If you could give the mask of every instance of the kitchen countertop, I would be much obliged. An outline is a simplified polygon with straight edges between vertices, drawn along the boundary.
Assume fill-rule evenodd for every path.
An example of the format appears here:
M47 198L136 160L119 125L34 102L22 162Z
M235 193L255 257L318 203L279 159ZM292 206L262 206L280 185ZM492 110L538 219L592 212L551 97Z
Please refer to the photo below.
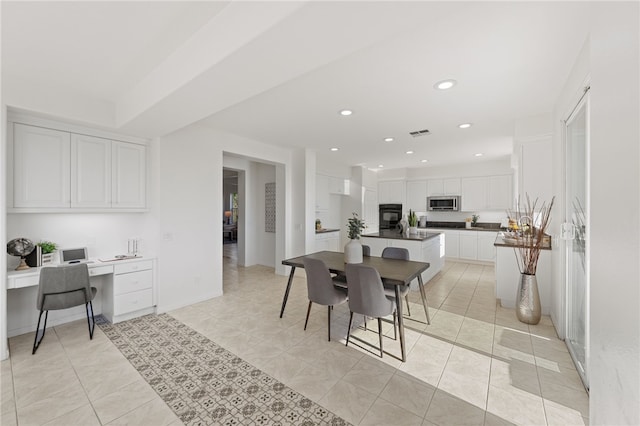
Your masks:
M338 232L341 230L339 229L335 229L323 228L319 230L316 230L315 233L317 234L321 234L333 232Z
M466 231L485 231L496 232L501 230L500 223L488 223L478 222L478 225L470 228L466 228L466 222L430 222L428 221L425 228L419 227L418 230L441 229L448 229Z
M367 234L363 234L362 237L382 238L389 239L393 239L415 241L425 241L432 238L438 237L441 233L437 232L433 232L419 231L418 234L401 234L394 230L382 230L376 233Z

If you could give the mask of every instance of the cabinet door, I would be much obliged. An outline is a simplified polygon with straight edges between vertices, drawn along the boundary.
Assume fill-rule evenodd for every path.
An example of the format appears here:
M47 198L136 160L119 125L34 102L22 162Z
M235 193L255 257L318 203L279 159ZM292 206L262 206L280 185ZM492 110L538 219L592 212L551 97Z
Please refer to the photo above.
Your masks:
M112 167L111 140L83 135L71 134L71 207L85 207L98 208L111 207L112 188Z
M435 196L444 195L444 180L442 179L429 179L427 182L427 196Z
M496 251L494 244L497 234L496 232L478 231L478 249L477 256L478 260L485 261L495 261Z
M461 178L461 202L462 206L461 210L470 212L487 209L487 177L475 177L471 178Z
M495 210L503 210L512 208L512 200L514 199L512 189L512 179L510 175L504 175L500 176L492 176L488 178L488 208Z
M112 207L117 208L146 208L146 147L142 145L113 141L112 144Z
M445 256L449 258L459 258L460 235L460 231L444 231L445 239Z
M70 207L70 133L15 123L14 128L14 143L13 147L14 161L14 207L41 207L66 208Z
M329 210L330 205L329 184L329 177L322 175L316 175L316 211L324 211Z
M336 177L328 177L329 183L329 193L341 195L349 195L349 181L350 180Z
M426 205L427 181L425 180L421 180L419 181L408 181L406 184L406 197L407 203L406 210L410 209L414 211L424 212L427 211Z
M329 250L329 242L325 235L317 235L316 237L315 246L315 250L316 252Z
M459 239L460 241L460 250L459 257L462 259L477 260L477 231L461 231Z
M378 187L378 196L380 204L405 204L405 185L404 181L386 181L384 182L379 182Z
M378 196L376 191L369 189L365 188L364 193L363 218L366 228L364 232L367 233L378 232L379 228L379 217Z
M451 178L447 179L444 179L443 184L444 195L460 195L461 191L461 179L459 178Z

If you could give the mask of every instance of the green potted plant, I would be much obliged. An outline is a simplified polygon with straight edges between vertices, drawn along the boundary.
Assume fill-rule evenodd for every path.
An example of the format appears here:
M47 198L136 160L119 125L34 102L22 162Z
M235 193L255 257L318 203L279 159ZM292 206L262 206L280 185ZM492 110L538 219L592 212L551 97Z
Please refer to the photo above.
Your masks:
M407 221L408 219L409 230L409 234L417 234L417 227L418 219L416 213L410 209Z
M473 213L471 221L471 226L473 227L477 226L478 218L479 220L480 216Z
M349 242L344 246L345 263L362 263L363 258L362 253L362 246L359 240L361 234L365 227L364 221L360 219L357 213L353 212L352 217L348 219L347 224Z
M50 241L41 241L37 244L41 249L41 264L43 265L52 262L55 253L59 246L55 243Z

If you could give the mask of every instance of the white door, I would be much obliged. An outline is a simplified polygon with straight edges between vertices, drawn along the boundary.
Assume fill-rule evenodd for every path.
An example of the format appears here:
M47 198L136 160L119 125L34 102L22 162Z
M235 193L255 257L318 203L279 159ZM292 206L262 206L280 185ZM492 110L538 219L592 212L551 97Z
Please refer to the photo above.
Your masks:
M566 246L566 279L567 283L566 304L567 346L585 386L588 387L588 369L589 355L588 351L589 311L588 305L589 283L589 202L588 195L589 175L587 167L588 163L589 123L589 98L586 94L566 122L566 182L565 195L566 205L564 230L570 229Z
M70 208L70 133L44 128L15 123L14 128L14 142L13 146L14 162L14 208L26 207Z

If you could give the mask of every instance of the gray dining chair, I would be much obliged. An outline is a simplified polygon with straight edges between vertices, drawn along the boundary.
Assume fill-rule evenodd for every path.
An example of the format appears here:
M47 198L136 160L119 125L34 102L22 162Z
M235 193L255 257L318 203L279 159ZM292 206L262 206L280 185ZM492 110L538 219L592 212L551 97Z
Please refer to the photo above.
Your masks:
M49 311L66 309L84 304L86 309L90 340L92 339L95 326L95 320L93 311L92 302L97 292L96 288L90 286L88 268L86 264L52 267L45 267L40 271L37 301L37 308L40 312L34 340L32 355L36 352L45 335L48 316ZM44 325L40 336L40 324L44 312L45 314ZM89 314L89 307L92 313Z
M334 283L334 285L343 289L347 289L347 282L346 275L339 273L333 277ZM366 245L362 245L362 248L363 256L370 256L370 246Z
M328 306L328 340L331 341L331 313L334 305L338 305L347 301L347 293L342 289L336 288L328 268L322 259L305 258L303 261L307 279L307 286L309 302L305 321L304 330L306 330L312 305L312 303Z
M409 250L405 248L395 247L386 247L383 251L381 257L391 259L410 260L410 255ZM400 297L406 299L407 311L407 315L411 315L409 300L408 294L410 289L408 285L404 285L399 288ZM385 279L383 281L384 288L387 295L395 297L395 284L391 284L385 283Z
M386 295L380 276L377 270L373 267L360 264L346 264L346 273L349 291L349 301L350 317L346 341L346 346L348 346L350 339L354 313L365 315L365 322L367 317L372 317L377 319L378 325L378 329L380 357L383 358L382 317L393 314L394 318L393 325L395 334L396 320L396 304L395 297L390 297Z

